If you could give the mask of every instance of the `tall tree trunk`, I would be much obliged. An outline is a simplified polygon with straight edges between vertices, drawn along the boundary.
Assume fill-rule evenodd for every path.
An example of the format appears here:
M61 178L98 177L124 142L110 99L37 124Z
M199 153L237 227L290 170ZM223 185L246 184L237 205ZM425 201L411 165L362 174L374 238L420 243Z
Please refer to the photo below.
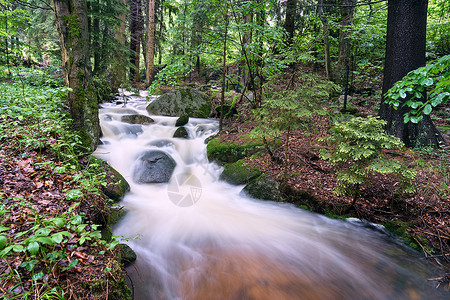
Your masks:
M91 31L93 39L92 42L91 51L93 52L94 60L93 74L98 74L99 70L100 62L101 49L100 44L100 17L99 19L100 11L100 6L98 2L99 1L92 1L91 3L92 21Z
M287 0L286 5L286 12L285 17L284 28L288 34L288 42L287 40L288 45L291 45L293 41L294 32L295 28L295 20L296 10L297 0Z
M135 65L134 82L137 82L136 83L140 81L140 71L139 73L140 67L140 48L142 36L143 23L142 12L142 4L141 0L137 0L137 16L136 37L136 46L135 50L136 54L135 61Z
M330 47L329 40L329 26L327 18L328 17L324 14L322 4L323 6L323 0L319 0L319 15L323 25L322 31L323 35L324 48L325 64L325 68L327 79L332 82L334 78L333 75L331 67Z
M345 81L346 67L351 65L351 48L350 27L353 22L356 0L342 0L341 17L341 25L339 39L339 52L337 72L337 80L340 84L344 85Z
M148 27L147 50L147 56L146 79L146 85L148 86L152 83L153 79L154 69L154 65L155 43L155 0L149 0L148 7Z
M90 82L91 76L88 25L86 0L52 0L61 49L62 65L64 72L66 86L72 90L68 92L68 98L70 113L74 123L74 128L79 132L85 146L89 146L92 150L99 141L100 130L98 116L98 105L96 95Z
M422 66L426 63L425 53L426 49L426 32L427 10L428 0L422 0L408 1L406 0L389 0L388 5L387 35L383 87L383 96L396 82L400 80L410 71ZM382 101L379 113L382 118L387 121L386 129L387 133L400 138L408 147L415 147L429 145L438 146L440 136L429 116L425 115L421 122L416 124L409 122L405 124L403 121L403 115L411 108L400 105L398 111ZM408 98L402 101L406 102Z
M115 27L114 34L115 38L119 45L115 56L115 60L113 64L112 71L113 76L112 77L112 88L114 92L125 82L126 78L126 53L125 48L126 38L125 34L126 28L126 11L124 10L119 14L118 18L121 22ZM120 1L124 9L127 4L127 0L120 0Z
M139 81L139 76L140 54L140 44L142 25L141 0L130 0L130 48L131 52L130 59L130 63L135 67L130 69L130 80L137 82Z
M223 45L223 50L222 61L223 59L222 68L222 79L221 98L221 102L219 128L220 132L223 128L224 108L225 100L226 78L227 69L226 64L227 43L228 33L229 18L228 13L228 7L227 3L225 3L226 7L224 16L225 22L225 26L223 36L224 34Z

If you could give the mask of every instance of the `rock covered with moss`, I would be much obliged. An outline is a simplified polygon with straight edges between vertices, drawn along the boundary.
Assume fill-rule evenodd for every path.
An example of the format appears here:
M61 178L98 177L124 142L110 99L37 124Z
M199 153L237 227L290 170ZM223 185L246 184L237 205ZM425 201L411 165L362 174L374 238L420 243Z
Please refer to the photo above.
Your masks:
M221 139L216 137L208 142L207 147L207 155L209 160L216 162L220 164L233 163L241 159L259 152L264 150L264 146L262 141L250 141L247 143L240 143L240 144L222 141Z
M276 181L263 175L245 186L242 192L243 193L257 199L266 200L279 201L283 201L283 197L279 190L280 184Z
M150 115L177 116L188 115L189 117L204 118L208 118L212 108L211 102L209 96L193 88L187 87L181 87L183 88L176 89L160 96L149 104L146 109Z
M247 165L241 159L238 162L225 164L225 167L220 177L220 179L231 184L239 185L248 183L252 180L260 176L261 172L257 169L251 167Z

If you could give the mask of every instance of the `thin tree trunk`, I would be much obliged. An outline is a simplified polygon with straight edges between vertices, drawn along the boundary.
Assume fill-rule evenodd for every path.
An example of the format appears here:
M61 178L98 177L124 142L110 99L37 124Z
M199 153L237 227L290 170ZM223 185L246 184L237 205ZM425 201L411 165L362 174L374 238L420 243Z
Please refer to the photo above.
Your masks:
M226 75L227 71L226 62L227 44L228 28L229 17L228 16L228 7L227 3L225 3L226 7L225 14L225 26L224 35L223 56L223 64L222 79L221 100L221 109L219 125L219 130L220 132L223 128L224 109L225 97L225 91Z
M344 84L346 71L346 67L351 65L351 48L350 27L353 22L354 13L356 2L356 0L344 0L342 4L344 5L341 9L341 25L339 39L339 52L337 72L337 79L340 84Z
M137 16L136 37L136 46L135 50L136 54L135 61L135 65L134 82L136 83L140 81L140 55L141 51L140 47L142 36L143 23L142 16L142 4L141 0L137 0Z
M116 90L125 82L126 78L126 55L125 48L126 38L125 34L126 28L126 13L124 10L118 17L120 23L116 27L114 33L115 38L119 44L115 57L115 60L112 69L113 73L112 80L112 89ZM126 5L127 4L126 0L120 0L122 5Z
M100 54L101 50L100 43L100 20L99 18L100 10L98 1L92 1L91 7L93 16L92 19L92 28L91 26L93 41L92 39L92 44L91 51L93 52L94 56L94 63L93 74L98 74L99 70L100 60Z
M322 6L319 6L319 13L323 26L323 31L322 29L324 44L325 68L327 78L329 81L333 81L333 75L331 67L331 62L329 40L329 26L327 18L324 14ZM323 4L323 0L319 0L319 5Z
M148 11L148 28L147 51L147 56L146 79L146 85L148 86L152 83L153 79L154 69L154 64L155 42L155 0L149 0Z
M287 0L286 5L286 12L285 17L284 28L286 31L288 35L288 39L287 43L288 45L292 45L294 35L295 25L295 20L296 10L297 0Z

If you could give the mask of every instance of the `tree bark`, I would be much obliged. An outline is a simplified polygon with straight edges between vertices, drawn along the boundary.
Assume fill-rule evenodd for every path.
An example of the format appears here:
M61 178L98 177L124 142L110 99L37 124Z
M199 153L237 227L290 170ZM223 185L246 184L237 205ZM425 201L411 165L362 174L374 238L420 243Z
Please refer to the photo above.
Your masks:
M297 0L287 0L286 5L286 12L285 17L284 28L286 31L288 35L288 39L287 43L288 45L292 45L295 27L295 22L296 8Z
M356 0L345 0L341 2L344 5L341 9L341 25L339 37L339 54L338 61L337 74L336 78L341 85L345 84L346 67L351 65L352 56L351 55L351 47L350 28L353 22Z
M125 48L126 38L125 34L126 28L126 11L123 11L118 17L120 23L116 27L114 32L115 38L119 45L115 56L115 60L112 67L112 87L113 91L117 91L118 88L125 82L126 78L126 53ZM120 0L121 4L125 7L127 4L127 0Z
M417 0L413 1L401 0L389 0L388 5L387 38L383 85L383 95L398 81L402 79L408 72L417 68L425 65L427 8L428 0ZM386 132L399 138L409 147L417 147L429 145L437 147L441 138L439 133L432 122L429 116L425 115L423 120L416 124L411 122L403 123L403 115L411 109L401 104L398 110L384 103L382 98L379 114L381 118L387 121ZM408 101L407 97L403 102Z
M153 79L154 69L154 64L155 42L155 0L149 0L148 7L148 27L147 50L147 56L146 79L146 85L148 86L152 83Z
M84 145L94 149L99 140L100 130L98 116L98 106L96 94L90 82L91 74L87 11L86 0L52 0L52 4L54 9L60 44L62 63L65 78L65 85L71 89L68 93L68 99L71 116L73 120L74 129L78 131L83 141Z
M139 76L140 54L140 46L142 25L142 21L141 0L131 0L130 3L131 10L130 11L130 51L131 49L130 63L136 67L130 70L130 80L137 82L139 81Z
M322 22L323 27L322 29L324 46L325 66L326 75L328 80L331 81L334 79L333 74L331 67L330 47L329 42L329 26L327 18L323 11L323 7L320 5L323 5L323 1L319 0L319 15Z

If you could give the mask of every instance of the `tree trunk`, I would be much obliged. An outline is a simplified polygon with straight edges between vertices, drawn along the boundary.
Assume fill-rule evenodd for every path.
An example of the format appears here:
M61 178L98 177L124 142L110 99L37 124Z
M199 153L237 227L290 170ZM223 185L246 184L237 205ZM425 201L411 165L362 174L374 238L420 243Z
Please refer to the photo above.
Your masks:
M153 82L154 65L155 41L155 0L149 0L148 11L148 28L147 51L147 56L146 79L146 85L148 86Z
M345 0L341 3L344 5L341 9L341 25L339 39L339 54L336 80L343 86L345 82L346 67L351 65L351 48L350 27L353 22L356 0Z
M295 22L296 8L297 0L287 0L286 5L286 10L284 28L288 34L288 42L287 40L288 45L292 45L295 27Z
M398 81L402 79L408 72L417 68L425 65L427 8L428 0L405 1L407 0L389 0L388 5L388 15L386 49L383 86L383 95ZM380 117L387 121L386 132L399 138L409 147L417 147L429 145L435 146L439 145L440 136L428 115L424 115L423 120L416 124L409 122L405 124L403 121L403 116L410 108L401 104L398 110L397 110L382 101L379 113ZM407 97L403 102L408 101Z
M141 0L131 0L130 3L130 51L131 49L130 63L135 67L130 69L130 80L135 82L139 82L139 76L140 54L140 44L142 25Z
M93 89L92 84L90 84L91 74L89 44L88 24L86 0L52 0L55 15L61 50L62 65L64 72L66 86L72 89L68 93L68 99L71 116L73 120L74 129L79 132L84 145L93 149L99 140L100 130L98 116L98 106L96 94Z
M333 75L331 67L330 47L329 40L329 25L327 20L324 16L324 18L322 18L323 26L323 33L324 45L325 65L325 69L327 78L329 81L333 81Z
M91 4L92 22L91 30L93 40L92 41L91 51L93 52L94 60L93 74L98 74L100 65L100 57L101 53L100 40L100 20L99 16L100 12L100 7L98 1L92 1Z
M115 56L115 60L112 67L112 90L115 91L125 82L126 78L126 53L125 48L126 38L125 34L126 28L126 13L124 10L118 17L120 23L116 27L114 32L115 38L119 45ZM127 0L119 0L124 7L127 3Z
M221 98L221 102L219 127L219 131L222 131L223 127L224 109L225 97L225 93L226 85L225 87L227 69L226 64L227 44L228 30L229 20L228 11L228 7L227 3L225 3L226 7L225 14L224 13L225 24L223 44L223 53L222 57L223 61L222 68L223 68L222 73L222 79Z

